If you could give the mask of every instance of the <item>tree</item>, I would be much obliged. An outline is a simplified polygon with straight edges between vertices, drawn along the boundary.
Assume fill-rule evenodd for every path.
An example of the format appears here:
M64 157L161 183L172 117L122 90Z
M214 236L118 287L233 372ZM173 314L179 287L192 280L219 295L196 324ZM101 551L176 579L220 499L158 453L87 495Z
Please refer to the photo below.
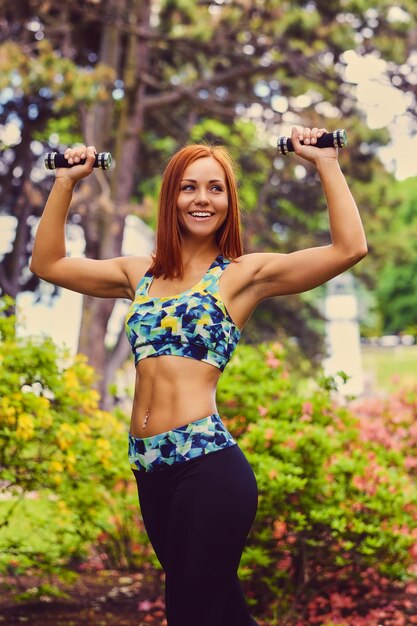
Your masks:
M37 281L26 272L34 214L38 216L50 183L37 168L31 172L25 165L33 160L33 155L81 139L112 152L119 166L108 175L100 173L81 184L74 198L72 218L84 228L87 255L100 258L120 255L127 214L142 215L147 186L172 149L188 140L194 127L206 118L232 124L231 139L240 148L239 163L251 181L244 194L248 214L247 239L251 247L277 243L275 233L281 233L281 243L288 247L293 241L284 241L288 228L320 224L319 231L325 231L318 216L323 204L304 193L314 179L311 173L296 186L293 163L281 171L268 138L279 133L282 124L313 123L327 115L346 121L355 111L353 88L342 81L345 49L353 48L364 54L381 51L393 62L393 73L399 62L393 42L401 41L402 66L411 36L415 5L409 0L401 2L403 13L411 18L409 23L389 20L390 5L382 1L376 10L365 2L296 2L289 5L277 0L252 3L179 0L100 0L94 3L77 1L59 8L48 2L26 1L4 8L0 57L4 69L0 82L4 94L0 122L12 124L9 137L3 133L4 150L1 159L0 183L6 212L16 212L18 220L12 250L5 255L0 281L3 292L15 295L20 289L34 289ZM114 371L126 357L127 345L121 334L113 350L106 349L104 341L114 302L85 297L79 347L103 375L102 390L103 396ZM244 118L257 130L249 147L236 123ZM361 157L372 170L376 145L372 145ZM278 184L284 196L279 206L281 220L272 217L278 202L274 194ZM260 238L258 226L277 225Z
M387 333L397 333L409 329L414 330L417 325L417 317L415 303L415 295L417 288L417 214L416 210L417 188L415 179L411 178L395 184L392 194L401 197L400 207L390 217L389 237L381 231L378 246L381 256L381 266L375 293L383 331ZM387 255L387 246L389 251Z

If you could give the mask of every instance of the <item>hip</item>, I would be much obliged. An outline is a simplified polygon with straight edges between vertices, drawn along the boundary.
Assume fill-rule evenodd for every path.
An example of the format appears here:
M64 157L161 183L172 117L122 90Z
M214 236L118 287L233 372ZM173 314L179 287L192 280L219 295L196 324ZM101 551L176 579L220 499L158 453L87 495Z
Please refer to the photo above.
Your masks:
M128 453L130 466L134 470L145 472L152 472L164 469L237 445L237 443L222 421L218 412L158 434L143 438L135 437L129 432L128 439Z

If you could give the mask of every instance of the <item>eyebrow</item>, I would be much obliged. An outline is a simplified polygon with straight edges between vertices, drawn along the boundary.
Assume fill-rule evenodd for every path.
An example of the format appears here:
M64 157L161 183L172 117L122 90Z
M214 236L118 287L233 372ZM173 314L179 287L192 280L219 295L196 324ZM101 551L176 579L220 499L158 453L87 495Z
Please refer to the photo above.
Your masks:
M211 183L218 182L225 184L225 182L223 180L219 179L212 179L207 182ZM183 181L189 181L195 183L197 183L198 182L194 179L184 178Z

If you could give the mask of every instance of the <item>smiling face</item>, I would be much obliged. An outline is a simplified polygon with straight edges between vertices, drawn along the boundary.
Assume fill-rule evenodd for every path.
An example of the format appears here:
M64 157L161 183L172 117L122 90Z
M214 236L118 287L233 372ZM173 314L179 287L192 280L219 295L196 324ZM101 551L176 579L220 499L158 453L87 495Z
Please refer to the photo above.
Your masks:
M228 196L225 173L219 162L214 157L204 157L196 160L185 169L180 185L180 190L177 201L178 222L183 236L213 237L226 220L228 209Z

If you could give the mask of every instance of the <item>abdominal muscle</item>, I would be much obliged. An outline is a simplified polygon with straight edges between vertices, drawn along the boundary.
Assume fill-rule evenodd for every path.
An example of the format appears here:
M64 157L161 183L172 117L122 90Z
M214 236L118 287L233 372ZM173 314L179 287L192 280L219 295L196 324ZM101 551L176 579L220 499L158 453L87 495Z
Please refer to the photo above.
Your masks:
M216 386L221 373L219 369L209 364L185 357L166 355L162 356L146 358L139 362L136 369L135 391L130 428L130 432L132 436L141 438L153 436L184 425L217 412L216 403Z

